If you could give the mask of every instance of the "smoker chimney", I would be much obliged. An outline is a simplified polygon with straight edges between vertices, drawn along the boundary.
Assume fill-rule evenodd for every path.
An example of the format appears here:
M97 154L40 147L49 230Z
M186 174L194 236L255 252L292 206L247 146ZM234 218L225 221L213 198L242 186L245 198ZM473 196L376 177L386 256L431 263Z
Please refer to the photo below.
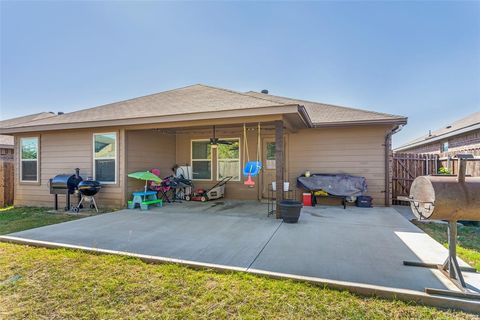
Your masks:
M59 115L63 115L65 113L61 111L60 111L56 114Z
M432 136L431 131L430 129L428 135L430 138Z
M260 93L264 94L268 94L270 92L266 89L264 89L260 91L262 92Z

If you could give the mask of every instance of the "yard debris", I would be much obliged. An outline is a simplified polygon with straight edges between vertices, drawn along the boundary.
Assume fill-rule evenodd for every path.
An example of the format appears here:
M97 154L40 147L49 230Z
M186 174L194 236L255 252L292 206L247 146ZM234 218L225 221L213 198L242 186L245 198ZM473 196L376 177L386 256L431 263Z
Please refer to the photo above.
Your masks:
M5 280L1 282L0 283L0 287L8 285L14 283L22 278L21 277L20 275L15 275L13 276L12 276Z

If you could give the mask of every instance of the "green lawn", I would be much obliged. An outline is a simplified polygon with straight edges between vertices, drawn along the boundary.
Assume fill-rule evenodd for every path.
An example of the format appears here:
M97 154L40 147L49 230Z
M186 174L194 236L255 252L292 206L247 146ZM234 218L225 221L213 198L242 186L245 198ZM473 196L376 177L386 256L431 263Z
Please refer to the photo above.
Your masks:
M73 220L83 217L80 215L76 215L61 213L49 213L49 209L33 207L22 207L20 208L12 208L8 210L0 211L0 234L6 234L19 231L38 227Z
M474 319L474 316L459 312L449 312L402 302L360 297L349 293L321 288L313 285L285 280L276 280L240 273L219 273L211 271L199 271L180 266L167 264L159 265L146 264L137 259L106 255L94 255L66 249L47 249L0 243L0 318L11 319L77 319L125 319L129 318L148 319L156 318L195 319L348 319Z
M480 227L469 226L458 227L458 233L457 252L458 256L475 268L480 272ZM414 224L421 228L424 232L428 234L437 241L443 244L447 247L448 246L447 233L447 224L427 223L422 223L414 220Z
M451 311L445 311L404 302L362 297L343 291L332 290L305 283L272 279L236 272L219 273L212 271L199 271L176 265L165 264L159 265L147 264L137 259L107 255L95 255L67 249L45 249L4 243L0 243L0 319L127 319L182 318L193 319L345 319L475 319L473 315ZM76 219L78 216L48 213L46 209L34 208L16 208L0 212L0 234Z

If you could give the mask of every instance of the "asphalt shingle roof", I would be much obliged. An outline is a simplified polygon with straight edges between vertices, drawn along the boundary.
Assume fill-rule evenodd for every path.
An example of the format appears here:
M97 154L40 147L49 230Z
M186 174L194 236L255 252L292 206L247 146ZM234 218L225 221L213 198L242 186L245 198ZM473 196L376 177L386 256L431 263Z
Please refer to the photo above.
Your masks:
M184 114L242 109L264 107L278 105L278 103L229 90L221 89L203 85L193 85L190 86L118 102L96 107L63 114L55 117L54 119L44 119L28 123L28 125L42 125L68 123L111 120L153 117Z
M269 99L281 103L289 104L294 103L305 106L306 109L313 123L318 125L323 124L343 122L368 121L375 121L399 119L400 120L406 117L365 110L346 107L327 104L303 100L271 95L272 94L265 94L251 91L246 93L256 97L265 96Z
M268 107L279 107L289 105L304 105L314 124L345 122L387 120L407 120L403 117L363 110L337 106L252 92L245 93L199 84L185 87L100 106L54 116L43 117L32 115L30 121L24 122L14 122L15 119L0 122L0 126L6 128L17 127L25 127L86 122L115 120L156 117L197 113Z
M455 131L457 131L480 124L480 112L476 112L467 116L439 129L433 131L429 134L422 135L422 136L415 139L395 149L402 149L414 145L430 143L430 141L434 139L436 140L444 136L451 134L455 134Z
M13 118L0 121L0 128L3 128L16 126L20 126L23 124L31 123L31 122L44 119L51 118L56 116L54 113L50 112L40 112L42 113L38 113L30 115Z

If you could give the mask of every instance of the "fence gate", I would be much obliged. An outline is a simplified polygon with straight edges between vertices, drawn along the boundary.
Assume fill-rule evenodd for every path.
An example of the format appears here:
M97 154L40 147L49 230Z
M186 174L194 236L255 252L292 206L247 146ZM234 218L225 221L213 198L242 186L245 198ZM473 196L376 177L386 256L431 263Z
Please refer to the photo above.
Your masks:
M438 170L438 155L423 154L395 153L393 154L392 173L392 204L403 205L409 205L409 203L407 202L396 200L397 196L409 196L411 184L416 177L424 175L436 174Z

